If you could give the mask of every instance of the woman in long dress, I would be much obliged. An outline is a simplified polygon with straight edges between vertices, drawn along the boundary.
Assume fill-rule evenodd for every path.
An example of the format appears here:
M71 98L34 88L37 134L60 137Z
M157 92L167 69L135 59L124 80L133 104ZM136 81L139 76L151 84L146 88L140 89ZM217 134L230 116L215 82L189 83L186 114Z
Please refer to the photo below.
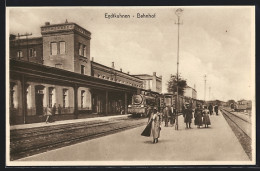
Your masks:
M196 109L195 110L194 114L195 122L195 126L196 124L198 128L201 128L199 127L203 125L202 117L203 113L202 115L202 110L200 104L198 104Z
M162 118L162 114L158 112L156 108L155 108L152 114L146 127L142 133L141 135L144 136L150 136L152 133L153 139L153 143L158 143L158 138L160 137L161 123Z
M208 109L207 110L207 106L204 106L203 115L203 122L205 125L205 129L207 127L208 129L208 125L212 125L211 124L209 116L210 113Z

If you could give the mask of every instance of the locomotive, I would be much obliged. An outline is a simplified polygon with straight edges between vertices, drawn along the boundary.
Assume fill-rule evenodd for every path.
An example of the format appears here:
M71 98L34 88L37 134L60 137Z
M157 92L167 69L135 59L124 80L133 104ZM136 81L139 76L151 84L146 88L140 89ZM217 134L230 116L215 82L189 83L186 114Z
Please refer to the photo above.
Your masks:
M149 108L160 107L159 100L159 93L150 92L146 91L142 91L141 94L135 95L132 96L132 101L131 105L128 105L128 113L132 114L134 116L146 117L147 116L147 112Z

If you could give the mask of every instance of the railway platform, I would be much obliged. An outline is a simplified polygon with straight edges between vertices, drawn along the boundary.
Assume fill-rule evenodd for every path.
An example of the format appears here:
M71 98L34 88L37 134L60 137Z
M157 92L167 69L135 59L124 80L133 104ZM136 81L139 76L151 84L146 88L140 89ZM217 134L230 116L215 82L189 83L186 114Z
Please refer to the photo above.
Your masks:
M28 129L32 128L43 127L59 125L69 124L85 122L92 121L98 121L98 120L102 121L111 119L116 118L124 118L130 116L130 114L126 114L122 115L117 115L101 116L97 117L99 116L88 118L76 119L66 120L51 122L48 123L44 122L28 124L14 125L10 126L10 130Z
M19 160L20 162L25 161L49 161L41 164L51 164L60 161L68 161L68 163L74 164L78 161L85 161L82 165L87 165L91 164L91 161L109 161L104 164L108 165L110 161L118 161L122 164L135 164L147 165L152 164L152 165L157 164L161 161L165 164L171 165L180 164L193 164L198 165L197 161L205 162L205 164L219 164L219 162L223 164L248 164L252 163L243 149L237 138L221 113L219 116L214 115L210 117L211 121L211 126L208 128L196 128L194 124L192 124L192 129L185 129L185 125L182 116L179 117L179 130L177 131L172 127L162 127L159 143L153 144L151 137L144 137L140 135L145 126L140 126L136 128L113 134L65 147L28 157ZM147 161L154 161L151 163L147 163Z

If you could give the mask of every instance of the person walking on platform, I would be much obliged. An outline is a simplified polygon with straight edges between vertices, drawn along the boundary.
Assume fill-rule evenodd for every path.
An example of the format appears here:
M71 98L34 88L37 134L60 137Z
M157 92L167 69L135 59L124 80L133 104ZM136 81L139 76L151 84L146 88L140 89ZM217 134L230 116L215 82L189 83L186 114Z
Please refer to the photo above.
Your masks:
M195 110L194 115L195 121L194 119L195 125L197 125L198 128L201 128L199 127L203 125L202 116L202 110L200 104L198 104L196 109Z
M153 143L158 143L158 138L160 137L161 125L161 120L162 116L157 110L157 108L154 108L154 109L151 116L149 121L146 127L142 133L141 134L142 136L146 136L149 137L152 133L153 139Z
M60 116L62 109L60 104L59 103L58 109L58 113Z
M205 128L208 128L208 125L212 125L211 124L209 116L209 109L208 111L207 106L204 106L204 109L202 113L203 113L203 123L205 124Z
M165 123L165 127L168 127L169 117L169 112L170 112L168 107L165 105L164 104L163 115L163 116L165 120L164 119Z
M184 121L186 124L186 129L190 128L191 130L191 124L193 116L192 115L192 110L190 106L189 107L189 103L186 103L186 107L183 112L184 117Z
M216 114L217 116L218 114L218 105L216 105L214 106L214 110Z
M46 110L46 121L44 122L48 123L49 119L51 120L52 113L52 109L47 105Z
M55 115L56 113L56 108L57 110L56 105L56 103L54 103L52 110L52 115Z
M170 122L171 126L174 126L176 117L176 109L172 107L170 107Z
M211 103L208 108L210 115L214 114L213 113L213 107Z

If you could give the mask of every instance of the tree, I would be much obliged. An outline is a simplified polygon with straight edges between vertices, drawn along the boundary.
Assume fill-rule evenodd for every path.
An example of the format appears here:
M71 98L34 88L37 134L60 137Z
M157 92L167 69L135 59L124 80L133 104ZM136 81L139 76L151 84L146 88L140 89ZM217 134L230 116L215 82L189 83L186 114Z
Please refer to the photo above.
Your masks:
M170 79L167 83L167 89L168 93L172 93L175 94L173 93L177 92L177 77L175 75L171 75ZM179 92L178 94L183 96L185 87L187 86L186 80L182 79L180 75L179 74L178 87L178 92Z

